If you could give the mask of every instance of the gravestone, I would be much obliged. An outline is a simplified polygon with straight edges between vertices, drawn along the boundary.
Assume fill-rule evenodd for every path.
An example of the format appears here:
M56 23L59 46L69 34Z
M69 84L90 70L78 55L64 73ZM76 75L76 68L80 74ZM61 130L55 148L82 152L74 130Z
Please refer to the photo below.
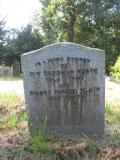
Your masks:
M105 72L104 67L104 51L99 49L95 49L78 45L73 43L63 42L47 46L43 48L27 53L22 55L21 59L24 78L24 83L25 97L28 114L29 127L31 132L37 131L43 129L46 122L46 130L49 132L54 131L58 133L63 134L78 135L83 133L88 135L91 134L100 134L104 132L104 83L104 76Z
M0 77L11 76L13 76L13 71L12 67L4 66L0 66Z
M19 76L21 72L20 67L20 62L18 61L14 61L13 66L13 75L15 76Z

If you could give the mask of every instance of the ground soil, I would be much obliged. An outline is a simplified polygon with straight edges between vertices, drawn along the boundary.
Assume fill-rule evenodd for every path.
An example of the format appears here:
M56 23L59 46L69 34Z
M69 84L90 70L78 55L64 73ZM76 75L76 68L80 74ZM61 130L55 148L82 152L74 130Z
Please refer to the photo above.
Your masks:
M104 135L100 136L101 135L96 135L96 137L94 137L94 142L95 140L96 144L90 142L90 147L91 145L89 152L86 151L86 140L82 142L80 137L73 137L75 138L70 137L66 137L58 142L56 143L59 143L63 145L62 151L63 149L67 150L70 147L74 145L76 146L74 148L78 147L77 148L77 153L73 148L72 152L73 156L74 154L78 155L78 159L77 157L76 160L89 160L89 158L87 158L88 154L88 153L93 155L97 152L96 148L100 147L101 148L99 153L97 156L101 158L94 158L91 160L120 160L120 135L119 137L120 132L116 135L116 139L115 136L115 132L116 128L119 132L120 126L120 124L112 125L109 122L105 121L105 131ZM21 126L21 133L18 133L18 130L14 129L10 129L9 130L7 126L4 127L6 128L4 131L0 132L0 156L4 152L9 152L13 151L17 148L15 147L21 148L25 148L26 143L24 142L29 135L27 124L27 121L22 123ZM118 101L120 107L120 83L115 80L114 78L110 77L106 77L105 80L105 99L110 103L115 103L115 105ZM24 97L23 81L21 80L19 81L0 81L0 92L3 92L8 93L12 91L21 96ZM30 155L31 158L27 158L27 155L17 158L10 158L9 156L5 156L8 158L2 158L0 157L0 160L46 160L44 159L35 157L35 155ZM21 113L25 111L25 105L21 106L17 106L14 110L12 109L12 113L15 109L15 113L19 115ZM64 156L59 160L64 160L67 158L63 158ZM46 159L49 160L53 160L50 158ZM64 147L68 145L67 149ZM3 111L5 110L1 110L1 114ZM64 153L61 151L60 149L60 153ZM2 114L7 114L6 112ZM70 152L71 154L71 150L70 148ZM96 145L97 143L97 146L93 146Z

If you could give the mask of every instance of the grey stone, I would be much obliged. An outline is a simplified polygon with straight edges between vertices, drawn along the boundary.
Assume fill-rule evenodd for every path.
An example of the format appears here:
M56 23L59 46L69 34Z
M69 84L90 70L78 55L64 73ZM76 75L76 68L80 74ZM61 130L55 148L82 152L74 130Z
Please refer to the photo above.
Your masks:
M105 68L104 64L105 58L104 51L99 49L95 49L67 42L63 42L59 43L53 44L37 50L21 55L22 66L24 78L24 83L25 97L28 114L29 127L31 132L41 130L46 126L46 131L50 132L53 131L62 134L66 135L71 134L69 135L90 134L100 134L104 132L104 111L105 95L104 91L105 79Z
M12 67L4 66L0 66L0 77L8 76L12 76L13 75L13 71Z
M18 61L14 61L13 64L13 75L15 76L19 76L21 73L20 66L20 62Z

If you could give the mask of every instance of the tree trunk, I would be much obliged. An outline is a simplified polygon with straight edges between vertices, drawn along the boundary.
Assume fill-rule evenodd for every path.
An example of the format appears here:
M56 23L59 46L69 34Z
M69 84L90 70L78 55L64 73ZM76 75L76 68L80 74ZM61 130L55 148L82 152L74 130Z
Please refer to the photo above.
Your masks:
M68 42L73 42L74 38L74 25L76 21L76 9L75 8L71 8L71 10L69 12L69 18L70 16L68 27Z

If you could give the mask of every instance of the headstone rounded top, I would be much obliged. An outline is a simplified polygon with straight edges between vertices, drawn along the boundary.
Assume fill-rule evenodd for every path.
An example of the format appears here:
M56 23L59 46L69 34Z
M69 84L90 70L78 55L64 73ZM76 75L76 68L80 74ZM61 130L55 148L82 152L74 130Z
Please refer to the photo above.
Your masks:
M51 44L36 50L32 51L22 54L22 56L26 56L30 54L41 52L50 48L52 49L53 47L53 49L57 48L66 47L71 47L75 48L73 47L84 49L98 51L102 51L99 53L103 54L104 52L104 50L96 48L87 47L82 45L70 42L61 42L57 43Z

